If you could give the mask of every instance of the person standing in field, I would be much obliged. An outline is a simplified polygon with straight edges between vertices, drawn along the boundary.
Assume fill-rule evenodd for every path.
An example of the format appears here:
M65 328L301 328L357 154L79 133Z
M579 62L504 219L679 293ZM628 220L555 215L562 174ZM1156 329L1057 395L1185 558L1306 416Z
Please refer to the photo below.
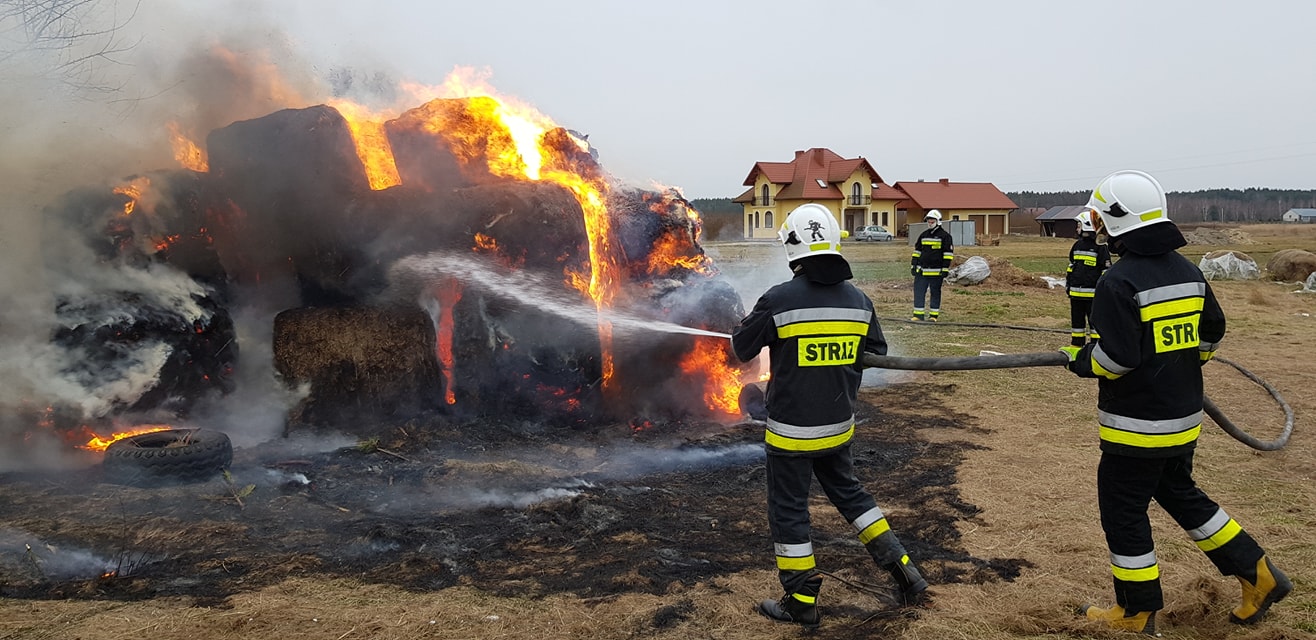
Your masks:
M866 352L884 355L888 347L869 297L847 281L853 277L849 264L839 253L842 234L833 214L819 204L804 204L791 212L778 232L794 277L769 289L731 335L732 350L740 360L748 363L768 347L771 373L767 386L766 455L768 519L783 596L778 600L764 600L756 610L774 620L816 627L821 619L818 603L823 578L817 571L810 533L809 494L814 477L831 502L852 526L874 561L893 576L905 604L919 603L928 587L872 496L855 477L850 448L855 429L854 407L862 375L862 355Z
M1066 292L1069 298L1071 314L1071 346L1083 346L1089 338L1096 340L1101 336L1090 328L1089 319L1097 281L1111 263L1108 245L1097 243L1095 226L1090 211L1083 211L1078 217L1079 236L1069 251L1069 264L1066 275Z
M935 209L930 209L925 216L927 227L916 239L911 259L911 275L915 277L914 286L913 320L936 322L940 315L942 284L949 271L953 258L953 243L951 235L941 226L941 213ZM925 308L925 299L929 306Z
M1271 606L1289 594L1294 585L1252 537L1196 484L1192 475L1194 451L1201 428L1204 407L1202 366L1213 356L1225 334L1226 318L1202 272L1175 250L1187 244L1181 232L1168 216L1165 191L1153 177L1140 171L1117 171L1100 181L1088 203L1108 232L1111 250L1121 257L1096 283L1090 321L1101 338L1082 347L1061 348L1071 358L1067 368L1081 377L1098 378L1098 414L1101 457L1097 472L1098 505L1113 574L1115 605L1108 607L1084 606L1084 616L1113 628L1155 634L1155 614L1164 607L1159 568L1147 511L1153 499L1164 508L1222 574L1238 578L1242 599L1230 614L1231 623L1250 624L1260 621Z

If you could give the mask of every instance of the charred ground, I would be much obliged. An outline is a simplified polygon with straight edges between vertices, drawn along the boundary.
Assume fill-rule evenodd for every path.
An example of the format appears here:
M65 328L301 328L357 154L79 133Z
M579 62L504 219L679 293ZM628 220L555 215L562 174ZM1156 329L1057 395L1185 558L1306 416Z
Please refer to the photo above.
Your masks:
M0 486L0 516L14 539L0 546L0 595L11 598L135 600L182 594L221 608L228 597L295 577L345 577L420 591L463 585L501 596L537 597L560 593L601 600L622 593L666 593L674 585L701 583L772 563L764 509L761 427L750 422L730 427L680 423L617 427L617 433L453 423L432 417L385 425L361 444L308 456L278 442L237 450L231 476L193 485L141 488L102 483L95 468L74 475L7 475ZM974 520L979 509L963 499L955 485L958 465L971 445L962 441L931 442L919 434L924 429L981 431L971 416L953 413L939 403L954 385L907 387L897 384L863 391L854 456L860 474L933 584L1011 580L1029 563L1020 559L974 557L960 545L958 524ZM814 539L822 570L834 574L833 588L874 589L873 609L843 606L830 612L839 618L901 620L881 615L884 585L848 526L816 494ZM690 614L679 601L655 614L652 625L673 624ZM654 470L600 453L616 449L619 440ZM66 562L75 549L86 552L82 568ZM537 451L533 457L518 458L516 452Z

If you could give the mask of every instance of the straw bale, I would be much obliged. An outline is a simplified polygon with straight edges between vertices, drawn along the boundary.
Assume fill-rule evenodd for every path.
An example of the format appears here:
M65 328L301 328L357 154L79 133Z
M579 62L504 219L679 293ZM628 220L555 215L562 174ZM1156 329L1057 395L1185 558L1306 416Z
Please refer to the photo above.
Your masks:
M1304 281L1311 273L1316 272L1316 255L1311 252L1299 249L1282 249L1274 254L1266 266L1271 278L1282 281Z

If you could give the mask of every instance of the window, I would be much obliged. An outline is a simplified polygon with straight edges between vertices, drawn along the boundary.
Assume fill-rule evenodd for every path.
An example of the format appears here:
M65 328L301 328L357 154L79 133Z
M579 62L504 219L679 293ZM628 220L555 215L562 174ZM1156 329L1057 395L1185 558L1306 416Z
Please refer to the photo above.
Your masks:
M770 210L764 213L764 227L769 228L773 228L773 214Z
M770 191L770 187L767 183L761 186L761 195L757 204L760 206L772 206Z

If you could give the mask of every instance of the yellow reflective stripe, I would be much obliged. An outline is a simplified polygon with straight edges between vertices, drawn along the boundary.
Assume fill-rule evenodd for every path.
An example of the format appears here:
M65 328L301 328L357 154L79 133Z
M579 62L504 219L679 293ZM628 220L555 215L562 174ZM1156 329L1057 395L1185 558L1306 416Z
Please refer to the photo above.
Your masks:
M1099 190L1093 192L1093 198L1103 203L1106 203L1106 200Z
M1157 563L1149 567L1134 569L1123 568L1112 564L1111 567L1112 573L1116 579L1128 582L1141 582L1155 580L1159 578L1159 568Z
M1139 215L1141 221L1147 221L1156 219L1162 217L1163 211L1158 208Z
M1150 435L1121 430L1105 426L1101 426L1099 430L1101 440L1108 442L1143 448L1157 448L1177 446L1195 441L1200 433L1200 424L1181 432L1158 435Z
M884 517L869 525L857 535L861 543L866 544L886 532L890 530L890 525Z
M1210 537L1202 540L1195 541L1197 546L1203 551L1210 551L1218 548L1224 545L1230 541L1242 531L1241 527L1236 521L1231 518L1227 524L1219 531Z
M812 252L827 250L839 251L839 246L828 242L822 242L820 243L812 243L808 245L809 250Z
M1216 352L1214 351L1199 351L1199 356L1200 362L1205 362L1211 360L1214 356Z
M817 597L804 594L797 592L791 595L793 598L802 603L810 605L815 605L816 603Z
M787 437L765 430L765 442L778 449L789 451L799 451L803 452L824 450L838 446L850 440L855 432L852 424L845 432L833 436L813 439L800 439Z
M1204 299L1199 297L1189 298L1156 303L1145 306L1140 309L1140 318L1144 323L1156 319L1164 318L1192 313L1200 313L1204 307Z
M788 571L803 571L815 568L816 564L814 555L809 555L802 557L795 557L777 556L776 561L779 570Z
M1083 298L1093 298L1095 294L1093 291L1077 289L1071 289L1069 293L1070 297Z
M867 335L869 326L867 323L850 321L816 321L812 322L799 322L776 328L778 337L784 339L806 335L854 335L863 336Z
M1101 365L1095 357L1091 357L1091 366L1092 372L1096 375L1107 379L1114 380L1122 376L1122 374L1115 373L1108 370Z

